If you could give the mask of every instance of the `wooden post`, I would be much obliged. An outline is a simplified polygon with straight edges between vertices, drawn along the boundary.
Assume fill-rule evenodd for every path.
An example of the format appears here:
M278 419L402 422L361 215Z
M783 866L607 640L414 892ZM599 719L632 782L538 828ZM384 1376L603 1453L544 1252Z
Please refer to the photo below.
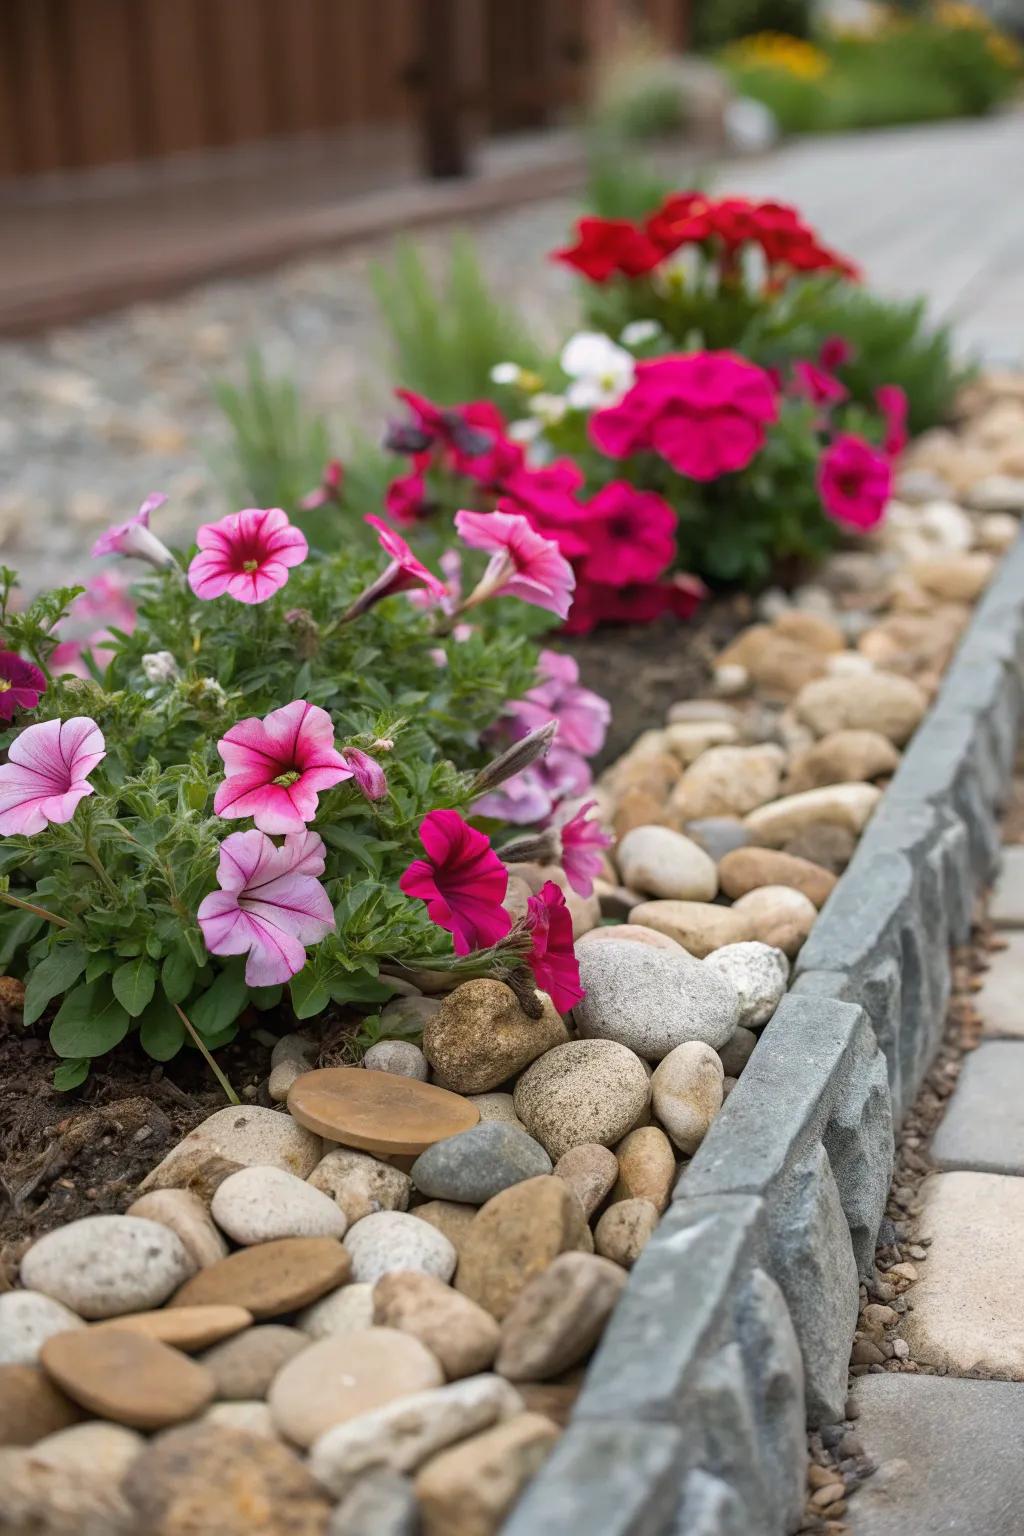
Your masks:
M422 74L421 151L425 173L435 179L465 176L469 171L469 155L466 141L458 16L460 0L417 0L417 10L420 21L420 62Z

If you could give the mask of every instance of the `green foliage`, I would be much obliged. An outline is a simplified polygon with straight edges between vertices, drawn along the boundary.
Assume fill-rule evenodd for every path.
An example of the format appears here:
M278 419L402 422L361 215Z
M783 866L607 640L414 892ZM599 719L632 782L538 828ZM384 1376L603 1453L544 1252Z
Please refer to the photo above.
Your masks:
M696 0L693 10L694 43L697 48L707 50L715 49L746 35L765 31L784 33L806 38L810 31L812 8L809 0Z
M605 218L643 219L652 212L676 186L676 178L659 169L648 156L618 136L595 132L591 137L588 148L588 176L584 198L585 212Z
M496 361L511 361L530 369L538 366L541 357L521 318L512 313L503 298L491 292L471 238L463 233L452 240L445 280L434 282L420 246L405 240L396 246L391 265L376 263L371 274L380 312L389 335L394 375L402 385L446 406L494 395L490 372Z
M228 502L233 506L281 507L292 514L301 500L319 481L330 452L326 425L321 418L307 415L293 381L269 378L259 354L250 354L243 383L237 386L223 380L215 386L215 399L226 416L232 435L228 450L215 458Z

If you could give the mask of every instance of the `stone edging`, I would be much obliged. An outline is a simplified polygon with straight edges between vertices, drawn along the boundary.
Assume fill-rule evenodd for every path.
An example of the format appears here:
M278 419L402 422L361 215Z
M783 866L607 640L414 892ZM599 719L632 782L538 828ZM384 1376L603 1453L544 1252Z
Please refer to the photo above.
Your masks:
M670 1536L774 1536L798 1526L804 1505L807 1422L817 1426L842 1418L861 1276L869 1276L892 1171L894 1128L911 1102L940 1040L950 985L950 947L966 940L975 895L992 878L999 849L997 813L1011 777L1024 695L1024 539L1019 535L978 606L932 708L914 737L851 862L800 954L794 984L763 1033L735 1088L676 1187L673 1201L636 1266L590 1369L566 1433L504 1527L504 1536Z

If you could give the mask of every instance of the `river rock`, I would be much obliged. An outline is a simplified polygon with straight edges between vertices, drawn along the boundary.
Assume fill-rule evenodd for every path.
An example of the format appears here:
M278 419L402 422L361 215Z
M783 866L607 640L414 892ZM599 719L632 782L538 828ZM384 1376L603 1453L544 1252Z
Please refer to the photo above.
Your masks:
M53 1334L84 1327L83 1320L60 1302L39 1292L28 1290L16 1290L0 1293L0 1364L30 1364L36 1361L42 1343Z
M495 1196L479 1210L462 1247L455 1287L501 1322L526 1284L563 1252L578 1248L587 1224L581 1204L566 1183L552 1176L544 1176L515 1185Z
M718 699L702 698L674 701L669 707L666 718L670 724L678 722L682 723L716 721L723 721L734 724L738 729L743 717L736 707Z
M392 1270L416 1270L448 1282L454 1273L458 1257L456 1249L440 1231L409 1214L385 1211L366 1216L351 1227L345 1238L345 1247L351 1257L353 1280L363 1283L373 1283Z
M584 1143L572 1147L560 1157L554 1168L555 1176L565 1181L576 1194L580 1201L588 1222L612 1189L618 1177L619 1167L616 1155L608 1148L597 1143Z
M307 1182L315 1189L331 1197L341 1209L351 1225L369 1214L387 1210L405 1211L408 1207L412 1181L402 1170L369 1154L346 1148L338 1148L324 1156L310 1174Z
M795 608L782 611L773 621L772 627L775 632L824 655L842 652L846 644L842 631L828 619L816 613Z
M516 1109L528 1132L543 1145L554 1161L572 1146L593 1142L612 1146L637 1124L649 1104L650 1088L647 1074L637 1054L612 1040L584 1039L556 1046L527 1069L517 1084L514 1097Z
M973 603L978 598L990 581L995 568L995 561L993 555L979 552L974 554L962 553L941 558L918 560L912 563L909 574L929 595L944 601Z
M522 1412L430 1459L420 1470L414 1484L422 1521L422 1536L489 1536L497 1531L527 1483L535 1475L554 1446L560 1432L551 1421L537 1414Z
M445 998L440 1009L424 1028L423 1046L426 1057L444 1085L460 1093L482 1093L498 1087L548 1050L566 1041L569 1035L562 1020L547 998L543 1000L543 1016L537 1020L526 1015L512 990L496 980L481 979L463 983Z
M60 1391L39 1364L2 1364L0 1368L0 1446L27 1446L75 1423L82 1417L81 1409Z
M478 1208L471 1205L442 1200L432 1200L416 1206L410 1213L415 1219L428 1223L447 1238L458 1253Z
M217 1398L232 1400L250 1400L263 1398L280 1369L310 1343L310 1336L299 1328L276 1324L266 1324L251 1328L209 1349L202 1355L200 1362L214 1378Z
M502 1323L500 1345L495 1370L512 1381L539 1381L559 1375L585 1359L598 1341L625 1284L625 1274L617 1265L594 1255L576 1252L562 1254L524 1288Z
M412 1485L408 1478L386 1471L377 1471L360 1478L348 1495L336 1506L329 1523L328 1536L412 1536L417 1536L419 1525L418 1507Z
M522 1398L509 1382L496 1375L481 1375L400 1399L327 1430L312 1446L308 1465L316 1480L335 1497L342 1499L360 1478L381 1467L400 1473L412 1473L429 1458L453 1444L523 1410Z
M777 795L785 759L783 750L773 742L761 746L713 748L705 753L685 771L670 798L670 808L682 823L705 818L741 816Z
M901 754L888 738L876 730L848 729L829 733L795 755L791 762L786 784L787 792L794 793L842 782L867 782L880 776L892 774L899 765Z
M631 1198L612 1204L600 1218L594 1232L596 1253L626 1270L636 1262L657 1226L659 1213L655 1205L647 1199Z
M95 1420L76 1424L47 1436L33 1445L32 1459L49 1466L84 1471L116 1485L136 1458L145 1448L146 1442L142 1435L126 1426Z
M416 995L392 998L381 1010L381 1025L384 1032L406 1033L421 1032L428 1019L437 1013L441 1005L440 998Z
M573 1012L581 1037L614 1040L647 1059L658 1060L683 1041L701 1039L717 1048L730 1036L738 1021L738 1000L730 984L682 949L674 954L643 946L611 942L581 949L578 958L584 996Z
M824 868L776 850L754 847L735 850L721 861L719 871L723 892L735 900L763 886L790 887L804 895L819 909L824 904L836 883L836 876Z
M700 845L717 864L728 853L749 843L749 835L741 820L736 817L708 817L686 821L683 827L685 834Z
M215 1532L217 1536L256 1536L257 1531L292 1536L327 1536L330 1503L299 1458L279 1440L222 1425L201 1422L165 1432L155 1438L130 1468L121 1487L136 1516L131 1530L151 1536L194 1536Z
M770 847L781 847L808 827L817 824L835 824L858 836L873 813L883 793L875 784L845 783L787 796L753 811L747 818L748 829L758 844Z
M651 1202L660 1214L666 1209L675 1183L677 1172L676 1158L670 1140L658 1126L650 1125L633 1130L617 1147L618 1178L612 1192L612 1203L634 1199L643 1199Z
M29 1248L22 1260L20 1274L23 1285L58 1300L80 1316L90 1320L158 1307L176 1287L191 1276L197 1267L177 1235L163 1224L138 1217L99 1215L79 1219L44 1235Z
M627 833L616 849L616 860L626 884L636 891L659 897L711 901L717 893L718 881L715 864L703 849L682 834L661 826L640 826Z
M736 723L724 720L691 720L670 722L664 733L668 747L685 768L709 748L735 744L740 740L740 733Z
M198 1269L203 1268L228 1255L228 1245L210 1217L207 1206L192 1189L178 1188L152 1190L129 1206L126 1214L159 1222L177 1234Z
M673 939L696 958L702 958L724 945L743 941L754 937L750 923L731 908L708 903L666 900L644 902L631 913L629 921L653 928Z
M670 951L679 954L683 947L666 935L641 925L626 923L604 925L591 931L580 940L576 951L578 955L582 946L610 941L643 944L652 948Z
M131 1512L119 1492L117 1476L111 1477L100 1468L78 1464L67 1466L42 1459L34 1448L0 1450L0 1487L3 1493L0 1527L5 1536L129 1536L136 1530ZM118 1427L111 1425L102 1427L113 1430Z
M427 1081L429 1074L429 1066L421 1049L414 1042L399 1040L383 1040L372 1046L363 1057L364 1068L411 1077L421 1081Z
M237 1244L250 1245L287 1237L343 1237L348 1224L346 1214L331 1197L294 1175L273 1167L248 1167L228 1177L215 1192L211 1206L211 1214L217 1223Z
M128 1329L186 1352L203 1349L251 1327L253 1323L253 1315L244 1308L227 1304L186 1307L166 1307L140 1313L126 1314L96 1324L95 1328Z
M709 956L704 963L728 978L736 989L740 1000L739 1026L748 1029L758 1028L769 1020L780 1003L788 985L790 967L786 955L780 950L756 941L726 946Z
M864 674L852 687L849 680L840 676L824 678L813 682L802 689L795 702L796 716L820 737L842 730L860 729L878 732L899 747L907 741L919 724L927 708L927 696L911 679L880 671Z
M857 845L857 835L847 828L834 823L818 822L807 826L785 840L781 851L816 864L839 876L850 862Z
M280 1439L270 1409L263 1400L238 1400L213 1403L200 1417L199 1422L246 1432L267 1438Z
M123 1328L106 1327L69 1332L51 1337L42 1347L40 1358L45 1370L67 1396L94 1415L144 1431L163 1428L194 1416L212 1400L216 1387L212 1376L203 1366L187 1358L183 1353L142 1333Z
M356 1418L400 1398L443 1385L444 1376L437 1358L414 1336L389 1328L373 1327L363 1332L331 1336L312 1344L281 1368L270 1389L268 1400L278 1430L296 1445L307 1447L333 1426Z
M469 1101L477 1107L482 1123L497 1122L510 1124L520 1129L524 1129L515 1112L512 1093L503 1092L491 1092L478 1095L469 1096ZM595 933L603 931L598 928Z
M307 1177L322 1156L321 1139L300 1125L284 1112L252 1105L220 1109L189 1133L140 1184L140 1194L155 1189L190 1185L199 1167L211 1157L244 1166L275 1166L302 1178Z
M490 1368L498 1348L499 1328L494 1318L477 1303L429 1275L410 1271L390 1273L382 1277L373 1289L373 1321L376 1325L397 1329L419 1339L438 1359L448 1380L460 1379Z
M726 1045L720 1048L718 1052L726 1077L739 1078L757 1043L757 1036L748 1028L742 1027L737 1029Z
M810 680L820 676L824 669L824 657L815 649L778 632L769 625L756 624L741 632L719 655L715 664L716 682L720 674L729 672L733 666L742 667L748 680L758 685L763 694L774 699L787 700Z
M267 1094L274 1103L286 1103L292 1084L309 1068L300 1061L287 1059L280 1062L271 1070L267 1082Z
M817 917L817 910L813 902L799 891L784 885L767 885L751 891L735 902L734 909L750 920L755 940L779 949L791 960L797 954L808 936Z
M480 1205L502 1190L523 1180L552 1172L552 1161L541 1145L521 1129L498 1122L487 1122L433 1145L418 1157L410 1172L415 1187L429 1197Z
M335 1334L361 1331L373 1324L373 1286L365 1282L350 1284L339 1288L301 1311L295 1319L295 1326L315 1340Z
M652 1083L654 1113L675 1144L683 1152L691 1156L696 1151L722 1104L724 1071L719 1055L702 1042L691 1042L678 1047L663 1060L655 1071Z
M352 1259L336 1239L316 1237L278 1239L239 1250L195 1275L172 1297L171 1306L229 1303L246 1307L258 1319L271 1318L304 1307L349 1278Z

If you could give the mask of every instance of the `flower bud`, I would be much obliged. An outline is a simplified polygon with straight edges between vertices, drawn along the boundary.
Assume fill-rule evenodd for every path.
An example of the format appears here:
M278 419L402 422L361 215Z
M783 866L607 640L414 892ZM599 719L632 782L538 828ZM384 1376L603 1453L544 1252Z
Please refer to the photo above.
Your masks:
M561 837L557 827L552 826L514 839L495 850L504 864L533 863L545 866L557 864L561 861L562 847Z
M313 616L306 609L292 609L284 615L285 622L293 628L296 654L303 660L311 659L319 653L321 643L319 626Z
M174 683L180 676L180 670L173 654L167 650L144 654L141 663L143 671L148 681L155 685Z
M478 773L470 786L470 795L474 798L489 792L521 772L547 753L558 731L558 720L551 720L513 744Z

